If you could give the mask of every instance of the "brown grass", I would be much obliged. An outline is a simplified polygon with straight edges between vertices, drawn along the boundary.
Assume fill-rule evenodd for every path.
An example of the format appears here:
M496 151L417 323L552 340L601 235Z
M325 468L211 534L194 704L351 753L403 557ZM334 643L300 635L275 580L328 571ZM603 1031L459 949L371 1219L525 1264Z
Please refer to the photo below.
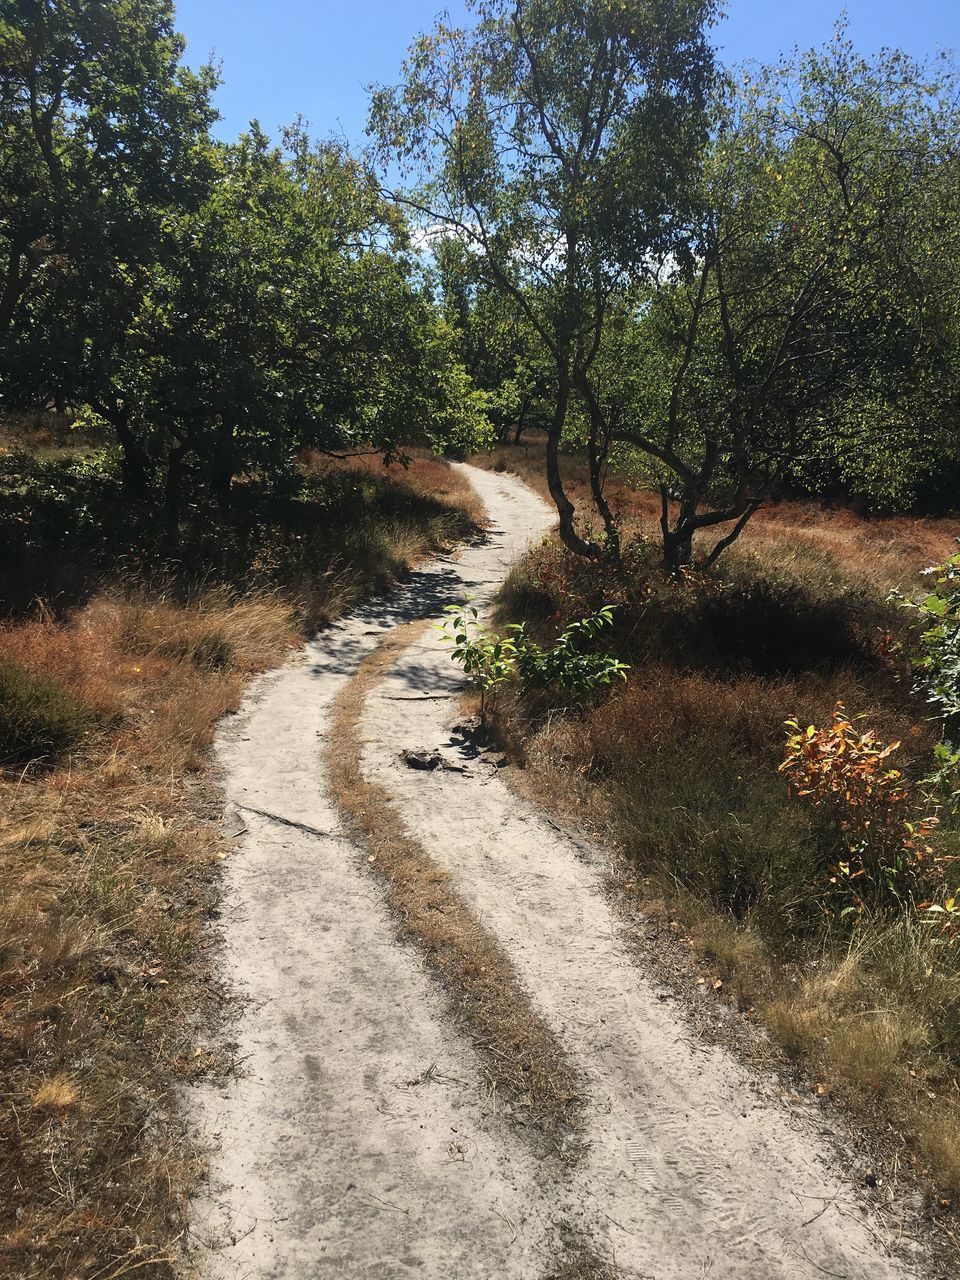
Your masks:
M502 592L500 622L527 619L536 634L554 634L565 621L597 607L597 592L617 603L616 626L603 643L635 666L627 683L579 706L508 690L497 697L494 726L508 752L525 765L521 786L572 824L622 850L619 890L629 919L676 944L669 950L682 986L702 982L764 1025L807 1080L843 1102L866 1130L898 1134L904 1157L929 1188L950 1202L960 1191L956 1140L960 1100L960 958L907 911L864 918L856 929L824 913L828 862L837 857L834 835L813 812L791 798L780 774L787 716L823 724L838 697L885 740L903 742L894 761L912 782L930 771L938 728L909 693L910 672L901 655L888 660L873 641L879 627L909 644L899 610L883 603L890 585L914 580L927 562L953 548L954 521L863 520L853 515L785 504L759 517L749 546L721 563L719 582L673 588L642 558L623 578L599 584L596 569L579 570L551 544L532 551ZM757 605L752 583L771 584L772 601L796 602L797 624L789 663L767 662L762 627L782 624L782 610ZM728 654L715 645L716 600L744 609ZM956 854L960 840L956 824L945 813L939 848ZM828 662L819 662L821 643L834 640L847 627ZM777 659L785 636L773 631Z
M812 501L780 501L761 508L747 526L737 545L742 554L753 556L784 571L794 571L807 576L833 576L857 586L870 586L883 591L915 586L921 568L941 561L955 550L955 541L960 535L960 520L909 516L862 516L847 508L822 506ZM609 502L622 519L628 533L659 541L660 498L653 492L638 488L611 468L605 489ZM544 447L531 432L530 442L517 447L505 446L470 458L475 465L516 474L550 502L545 476ZM561 456L561 471L567 491L582 515L595 517L583 459L574 453Z
M385 464L379 455L339 459L320 454L309 454L304 460L306 468L319 474L344 470L377 478L386 478L400 483L414 495L432 501L439 501L481 526L487 516L481 498L467 479L442 459L422 448L409 449L406 460Z
M384 788L363 778L360 763L362 747L359 724L366 695L397 656L427 625L418 622L396 630L367 658L337 700L327 756L334 796L356 825L370 851L368 866L384 880L387 901L397 919L398 934L419 946L457 1011L475 1035L491 1089L511 1100L540 1131L554 1138L576 1118L578 1086L574 1074L553 1034L532 1007L505 952L469 909L441 869L411 833Z
M43 618L0 631L0 654L54 677L106 716L108 723L71 758L49 768L0 778L0 1052L8 1100L0 1130L3 1238L0 1271L20 1277L119 1275L136 1266L143 1275L172 1275L168 1244L180 1230L184 1192L195 1175L198 1161L179 1120L171 1086L197 1072L190 1022L202 1002L206 966L204 924L215 901L214 871L221 853L219 841L195 810L203 795L186 777L198 768L218 716L236 704L249 670L280 655L296 636L292 610L278 601L234 608L217 597L180 611L167 601L124 600L120 595L98 599L66 624ZM194 640L212 634L231 637L228 665L215 671L198 665ZM150 644L130 645L146 617L151 619Z
M219 802L203 778L207 750L220 715L236 706L250 674L278 660L300 638L309 611L297 592L205 590L186 597L173 582L168 589L107 590L66 615L39 608L29 620L0 623L0 658L53 678L95 713L96 726L69 757L0 774L0 1066L5 1104L0 1111L0 1274L23 1280L117 1280L124 1275L166 1280L178 1273L178 1248L187 1197L201 1170L201 1158L187 1136L176 1090L184 1082L220 1067L218 1056L203 1047L206 1001L215 991L215 958L207 923L218 902L217 869L226 852L213 825ZM432 517L417 528L415 504L393 528L378 525L377 543L363 542L359 568L342 557L332 566L325 604L328 616L398 574L469 522L459 503L464 484L436 460L415 461L396 483L412 481L425 490L442 474L450 519ZM377 515L375 486L369 511Z
M69 416L39 409L33 411L13 412L6 411L0 419L0 453L26 452L48 456L85 452L109 446L113 442L107 428L88 428L74 430Z

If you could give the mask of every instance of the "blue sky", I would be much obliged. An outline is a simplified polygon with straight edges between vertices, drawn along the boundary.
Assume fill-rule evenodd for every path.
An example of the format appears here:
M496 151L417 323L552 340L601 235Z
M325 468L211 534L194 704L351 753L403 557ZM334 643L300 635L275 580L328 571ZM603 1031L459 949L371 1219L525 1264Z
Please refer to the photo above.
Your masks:
M416 33L431 26L443 0L242 0L178 0L178 26L188 40L187 61L198 65L212 52L223 64L224 83L217 100L223 119L218 132L232 138L255 116L272 133L300 113L309 120L314 135L344 134L353 143L361 143L366 116L366 83L395 81L407 45ZM769 60L796 44L808 46L828 40L843 0L727 0L728 16L712 34L726 61ZM885 45L899 46L918 57L944 47L960 52L960 0L848 0L846 7L855 44L867 53ZM465 5L458 0L447 5L454 19L464 14Z

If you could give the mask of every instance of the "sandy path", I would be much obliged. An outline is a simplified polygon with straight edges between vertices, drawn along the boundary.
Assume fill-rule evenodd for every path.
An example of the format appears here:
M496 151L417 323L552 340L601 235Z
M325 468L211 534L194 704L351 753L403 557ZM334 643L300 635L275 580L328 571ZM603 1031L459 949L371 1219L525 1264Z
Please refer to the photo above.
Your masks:
M406 587L323 635L296 661L261 681L219 743L227 793L249 830L228 866L223 918L229 972L250 999L237 1031L243 1074L226 1089L204 1094L199 1123L219 1144L209 1191L196 1213L201 1277L421 1276L430 1279L546 1277L561 1224L578 1227L629 1277L814 1280L822 1276L887 1280L911 1274L890 1260L856 1193L829 1167L815 1122L785 1106L772 1086L691 1034L681 1010L636 968L602 892L602 869L514 795L491 765L474 761L464 773L412 771L397 758L403 748L439 748L462 765L448 734L460 686L448 652L432 632L405 653L366 705L364 771L391 790L413 829L510 954L534 1004L553 1028L585 1080L588 1150L572 1172L541 1164L483 1096L479 1064L465 1037L449 1021L412 948L397 946L375 882L367 877L326 796L320 757L332 701L361 658L397 622L432 614L467 594L488 601L509 565L552 521L539 498L510 476L470 471L494 523L487 541L429 566Z
M376 884L362 869L362 853L346 838L325 786L321 761L332 702L361 659L396 622L434 610L458 588L452 567L437 561L390 597L326 632L291 663L257 681L238 717L228 722L217 743L228 807L248 829L226 867L222 920L226 974L245 1002L239 1025L227 1031L238 1043L239 1075L224 1088L200 1090L195 1126L215 1148L209 1186L195 1207L190 1254L201 1280L339 1277L539 1277L550 1250L544 1198L530 1195L538 1176L536 1162L485 1098L480 1066L468 1040L449 1026L436 990L413 947L399 946Z

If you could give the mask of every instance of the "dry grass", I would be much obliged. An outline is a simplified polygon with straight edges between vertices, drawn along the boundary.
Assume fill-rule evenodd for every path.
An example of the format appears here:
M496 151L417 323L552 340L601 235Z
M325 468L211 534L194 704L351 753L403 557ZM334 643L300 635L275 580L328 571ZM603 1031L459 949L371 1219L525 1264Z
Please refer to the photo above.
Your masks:
M793 572L805 577L832 577L860 588L865 586L884 591L915 586L921 568L941 561L955 549L955 539L960 536L960 520L906 516L861 516L846 508L825 508L812 501L782 501L763 508L753 517L737 545L741 555L753 557L784 572ZM659 539L660 500L658 494L638 488L611 469L606 482L606 494L614 511L620 515L628 535L639 535L655 542ZM512 471L550 502L545 476L544 447L530 432L530 442L517 447L507 446L471 458L470 462L488 469ZM594 514L583 459L573 454L561 456L561 470L567 490L582 515Z
M3 1237L0 1270L19 1277L121 1275L137 1266L143 1275L172 1275L170 1244L181 1228L184 1192L196 1174L197 1160L177 1114L172 1088L204 1065L193 1053L191 1019L200 1007L206 970L204 925L213 904L220 843L195 809L203 793L189 784L219 716L236 703L251 668L280 656L295 636L292 609L275 600L231 605L217 596L180 610L167 601L125 600L120 595L97 599L66 623L43 618L0 631L0 655L49 674L97 709L105 721L71 758L0 778L0 1052L8 1104L0 1133ZM198 660L198 642L211 635L230 642L229 657L213 670ZM131 644L131 636L142 636L149 617L149 643Z
M419 946L457 1011L475 1035L491 1088L523 1109L525 1125L531 1121L539 1131L553 1137L571 1126L578 1104L576 1079L551 1031L531 1006L506 954L457 893L447 877L411 833L384 788L363 778L360 765L362 746L359 723L366 695L402 650L414 641L426 623L414 623L393 632L363 664L338 698L327 757L333 792L341 808L354 820L370 852L368 865L384 880L387 900L396 917L399 934Z
M477 492L465 476L426 449L414 448L409 451L406 461L396 461L386 465L378 454L365 457L338 459L319 454L308 455L305 462L307 469L321 475L344 470L378 479L386 478L402 485L416 496L431 502L438 502L465 516L478 526L484 523L486 516L482 501Z
M617 846L624 856L621 884L625 906L638 900L651 928L678 940L680 982L716 981L718 994L761 1020L805 1076L845 1104L864 1126L901 1135L909 1164L948 1201L960 1192L956 1139L960 1100L960 958L907 911L865 918L854 928L824 912L829 863L837 858L836 835L818 814L791 798L778 769L784 751L784 720L824 723L838 696L885 740L902 740L895 762L914 780L929 772L938 728L909 693L909 666L875 643L880 632L905 640L903 612L884 603L895 582L910 582L926 563L952 548L954 521L882 521L785 504L758 518L752 543L721 563L720 580L670 585L641 554L623 576L606 579L550 544L532 551L502 592L500 621L527 619L536 635L547 635L608 599L617 604L616 626L603 643L634 666L628 683L580 706L509 690L497 697L495 728L508 752L524 764L523 789L557 809L563 819ZM954 854L960 845L956 824L944 813L940 849Z
M204 781L205 755L220 716L236 705L251 673L279 660L316 613L317 599L291 587L189 589L173 581L164 586L105 590L71 611L36 609L32 617L0 624L0 660L51 678L91 711L92 729L70 754L0 773L0 1069L4 1083L0 1127L0 1275L23 1280L116 1280L129 1274L160 1280L176 1275L186 1199L200 1172L201 1159L187 1136L176 1091L183 1082L220 1067L197 1037L215 976L208 921L217 904L217 872L224 850L213 824L218 802ZM373 527L362 537L338 545L321 590L326 617L388 581L470 522L458 503L462 482L433 460L413 463L406 475L425 490L440 468L447 486L446 504L422 501L398 472L389 485L363 481L352 517ZM321 545L310 563L324 565Z

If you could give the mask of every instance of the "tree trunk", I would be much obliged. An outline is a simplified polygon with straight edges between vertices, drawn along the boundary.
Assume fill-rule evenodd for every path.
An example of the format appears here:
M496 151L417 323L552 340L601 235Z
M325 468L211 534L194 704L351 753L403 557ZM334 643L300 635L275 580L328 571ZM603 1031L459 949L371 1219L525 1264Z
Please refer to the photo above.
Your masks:
M232 422L224 416L221 420L209 458L210 487L212 495L220 501L226 503L231 493L234 470L234 432Z
M175 557L180 550L180 523L183 495L183 483L185 472L184 462L188 447L184 442L171 447L168 455L167 470L164 492L161 550L165 557Z
M0 338L6 338L13 326L18 306L26 292L32 276L32 265L28 260L21 271L21 263L25 260L27 245L16 241L9 249L7 264L0 287Z
M603 559L604 550L600 545L581 538L575 528L575 509L564 489L559 464L559 447L566 420L570 389L568 379L560 378L553 417L548 433L546 447L546 472L549 490L558 513L560 537L565 546L576 554L595 560Z
M129 425L128 415L120 410L101 414L111 423L121 449L121 471L124 490L127 496L138 501L146 500L150 491L150 461L140 442Z
M517 422L515 426L513 443L515 447L521 445L521 437L526 425L526 420L530 405L530 400L526 398L520 411Z
M691 483L681 496L679 515L671 528L669 517L669 494L666 486L661 486L661 525L663 544L663 557L662 562L664 570L673 576L679 576L682 570L693 563L693 539L697 524L698 498Z
M692 564L693 558L693 529L686 527L680 527L672 530L668 530L663 539L663 569L673 576L678 576L684 568Z

